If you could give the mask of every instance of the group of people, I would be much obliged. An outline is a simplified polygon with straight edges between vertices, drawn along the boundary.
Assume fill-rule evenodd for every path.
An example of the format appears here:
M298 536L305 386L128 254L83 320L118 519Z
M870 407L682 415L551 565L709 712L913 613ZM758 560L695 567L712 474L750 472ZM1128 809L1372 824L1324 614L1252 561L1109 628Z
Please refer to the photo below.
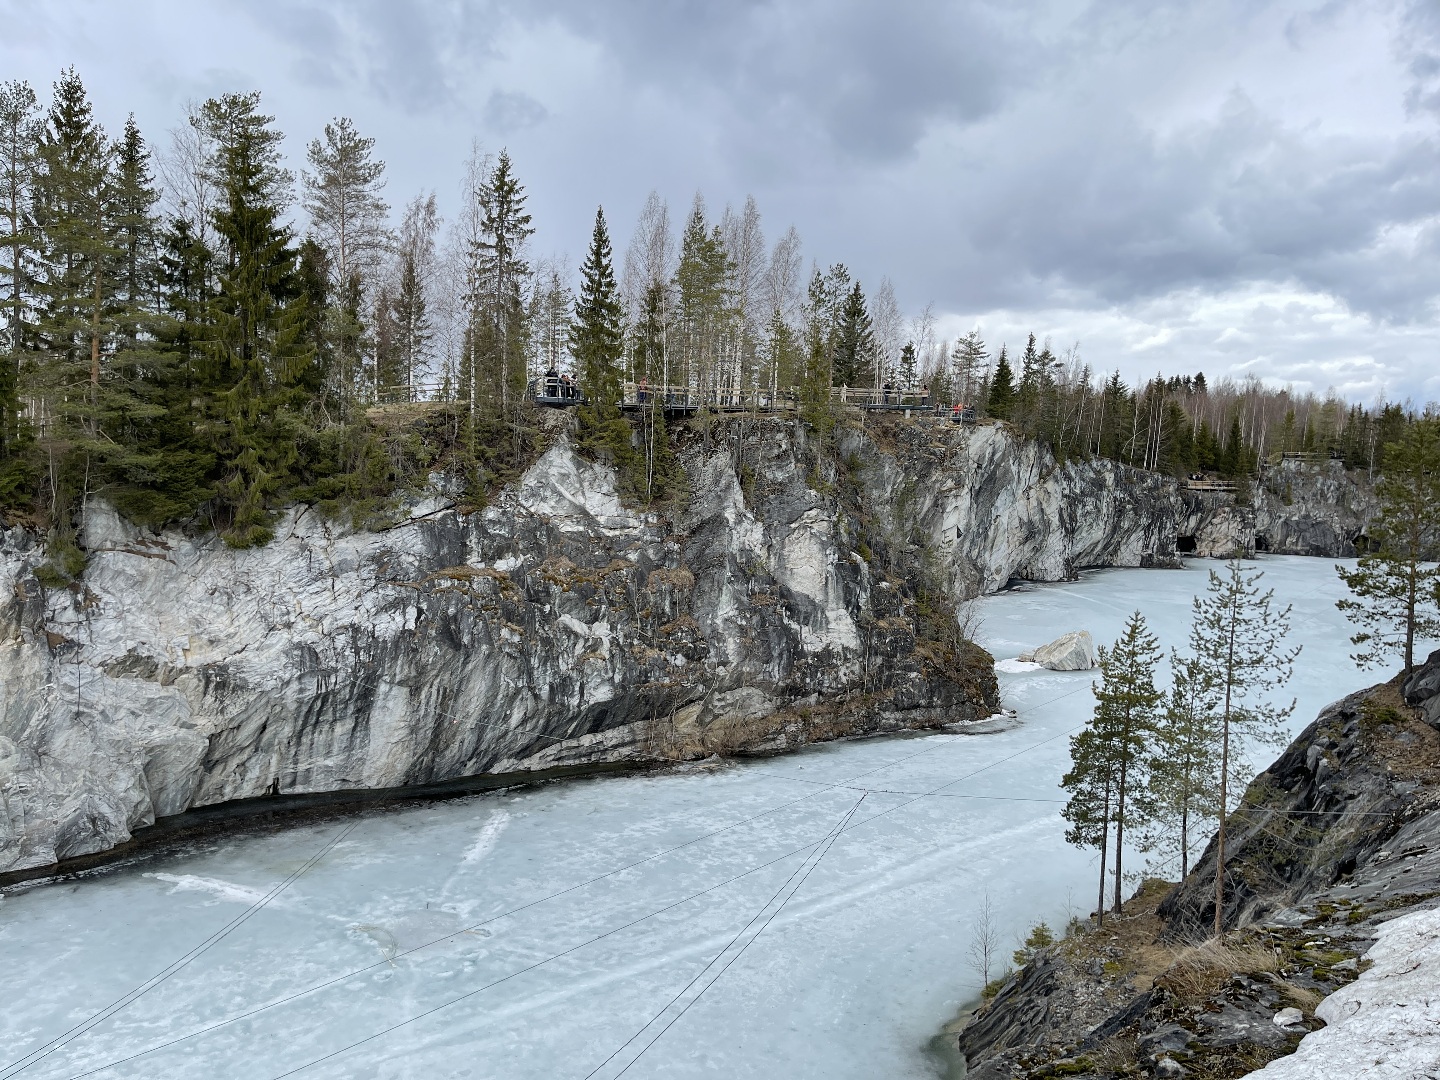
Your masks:
M579 386L569 373L559 373L556 368L552 367L545 373L544 396L548 398L563 399L579 399Z

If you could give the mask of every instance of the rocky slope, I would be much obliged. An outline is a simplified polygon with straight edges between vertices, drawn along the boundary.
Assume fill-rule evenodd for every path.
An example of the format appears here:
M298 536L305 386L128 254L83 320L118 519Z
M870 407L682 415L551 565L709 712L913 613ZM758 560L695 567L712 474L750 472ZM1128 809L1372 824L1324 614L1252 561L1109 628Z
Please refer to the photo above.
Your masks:
M1099 1080L1133 1075L1239 1077L1295 1050L1304 1036L1340 1015L1322 1002L1364 972L1381 927L1404 915L1435 922L1440 906L1440 735L1432 704L1440 677L1439 651L1407 681L1362 691L1331 706L1251 785L1229 827L1224 938L1199 945L1214 918L1214 846L1181 885L1144 887L1120 918L1043 951L1003 987L958 1037L974 1078L1081 1076ZM1345 1000L1374 998L1366 989Z
M27 873L126 843L135 830L188 809L265 796L410 787L465 777L610 762L662 761L737 750L779 750L818 738L980 720L998 708L989 657L960 639L947 605L1018 578L1061 580L1083 566L1168 564L1178 536L1197 536L1200 555L1252 547L1254 516L1224 496L1185 495L1172 482L1106 462L1061 464L998 425L969 428L929 420L843 427L836 450L817 451L790 420L771 417L678 436L691 496L664 516L624 505L611 470L577 457L560 431L538 461L485 509L466 513L438 484L384 532L356 532L295 508L266 548L233 552L209 536L144 533L93 502L82 526L89 566L72 588L46 588L34 574L42 559L38 537L16 526L0 533L0 874Z

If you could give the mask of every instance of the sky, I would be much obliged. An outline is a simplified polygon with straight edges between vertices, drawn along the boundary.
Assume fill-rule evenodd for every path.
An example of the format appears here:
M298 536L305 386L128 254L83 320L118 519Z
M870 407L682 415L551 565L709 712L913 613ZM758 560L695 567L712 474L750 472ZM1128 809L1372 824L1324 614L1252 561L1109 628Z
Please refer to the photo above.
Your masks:
M0 0L0 79L25 78L44 95L62 68L74 64L112 131L132 112L153 144L163 148L189 103L224 91L260 90L300 168L306 143L333 117L349 116L387 163L387 197L396 207L429 190L452 215L470 148L508 149L531 198L537 252L580 262L597 205L603 205L621 253L648 193L658 191L679 223L698 190L713 215L754 195L768 239L795 225L808 263L844 262L871 292L886 275L910 315L931 304L944 338L978 328L990 346L1022 344L1029 331L1131 381L1158 373L1246 377L1369 403L1381 395L1422 404L1440 396L1440 0L967 0L960 2L849 0L427 0L250 0L246 3L52 0Z

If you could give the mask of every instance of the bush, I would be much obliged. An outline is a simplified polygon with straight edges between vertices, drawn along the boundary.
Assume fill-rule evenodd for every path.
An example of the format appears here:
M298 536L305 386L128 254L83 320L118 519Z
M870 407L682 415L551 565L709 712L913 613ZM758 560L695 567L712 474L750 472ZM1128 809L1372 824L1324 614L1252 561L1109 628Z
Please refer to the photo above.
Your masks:
M1055 943L1055 939L1053 933L1046 922L1042 921L1033 927L1025 940L1021 949L1016 950L1013 954L1013 960L1017 966L1022 966L1030 961L1036 952Z

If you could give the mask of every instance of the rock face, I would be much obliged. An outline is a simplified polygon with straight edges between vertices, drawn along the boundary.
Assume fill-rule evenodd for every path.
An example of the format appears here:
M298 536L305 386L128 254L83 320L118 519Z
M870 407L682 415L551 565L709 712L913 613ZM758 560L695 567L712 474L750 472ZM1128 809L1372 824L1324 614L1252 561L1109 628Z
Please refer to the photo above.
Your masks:
M1021 653L1018 659L1023 662L1035 663L1053 671L1067 671L1088 670L1095 667L1095 647L1093 638L1088 631L1077 631L1068 633L1057 639L1032 651Z
M1171 481L1104 461L1059 465L1047 451L996 426L919 422L841 428L837 451L815 452L792 421L776 418L715 429L679 447L692 494L664 517L622 503L612 471L577 457L563 437L484 511L463 513L437 486L386 532L354 532L301 507L288 512L268 547L232 552L212 537L139 531L93 501L80 535L89 566L72 588L45 588L34 574L44 557L37 537L18 526L0 532L0 873L21 871L112 848L158 818L235 799L429 784L459 777L615 761L661 761L736 750L781 750L813 739L981 719L999 708L990 657L960 640L944 606L1016 579L1061 580L1090 565L1169 565L1179 536L1204 536L1197 554L1224 554L1249 544L1253 522L1224 499L1186 497Z
M1440 652L1404 682L1404 699L1394 683L1359 692L1327 708L1247 790L1240 809L1227 822L1225 938L1188 950L1187 944L1204 939L1214 918L1214 843L1189 876L1150 907L1159 918L1139 927L1128 903L1127 918L1039 952L960 1033L959 1045L976 1080L1060 1075L1105 1080L1137 1075L1241 1075L1301 1048L1294 1062L1269 1066L1264 1077L1365 1075L1383 1060L1437 1062L1416 1003L1421 984L1406 992L1399 981L1436 959L1433 944L1440 921L1440 736L1420 713L1440 684ZM1117 944L1129 933L1130 955L1167 956L1146 978L1133 977ZM1372 1010L1346 1034L1315 1036L1315 1048L1300 1038L1329 1024L1353 1020L1362 1008ZM1385 943L1409 941L1405 956Z
M1257 549L1274 553L1353 558L1363 548L1366 528L1378 509L1372 485L1355 472L1347 473L1340 461L1304 461L1291 459L1264 470L1255 491L1253 514L1254 542Z
M1425 664L1415 669L1402 685L1402 692L1407 704L1420 710L1423 718L1430 726L1440 730L1440 650L1431 654Z
M671 521L622 506L611 470L580 459L562 439L484 512L464 514L433 497L388 532L360 533L332 526L303 508L287 515L270 546L233 552L212 538L144 534L97 504L84 524L89 567L74 589L46 589L33 574L42 557L32 536L11 528L0 549L0 870L18 871L113 847L157 818L195 807L264 795L383 788L584 762L673 759L741 749L781 749L819 737L980 720L999 709L991 659L974 645L925 637L916 614L915 566L872 535L868 560L855 552L864 534L845 508L807 484L801 445L779 426L746 446L764 485L746 498L728 450L686 459L695 495Z

